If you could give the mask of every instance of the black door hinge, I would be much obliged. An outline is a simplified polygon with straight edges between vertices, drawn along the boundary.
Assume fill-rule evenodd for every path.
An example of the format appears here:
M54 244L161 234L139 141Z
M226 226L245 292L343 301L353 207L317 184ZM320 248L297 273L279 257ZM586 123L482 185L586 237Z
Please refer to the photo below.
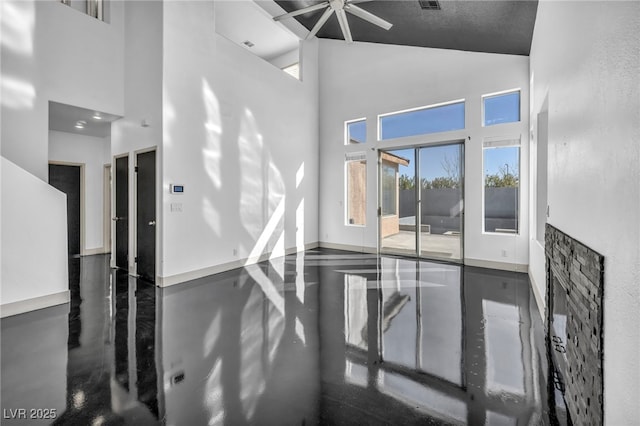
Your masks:
M381 215L381 207L379 206L377 210L377 213L380 218Z
M138 258L137 255L134 259L134 262L137 263L138 262Z
M135 166L134 168L134 172L138 173L136 172L140 171L138 170L138 166Z

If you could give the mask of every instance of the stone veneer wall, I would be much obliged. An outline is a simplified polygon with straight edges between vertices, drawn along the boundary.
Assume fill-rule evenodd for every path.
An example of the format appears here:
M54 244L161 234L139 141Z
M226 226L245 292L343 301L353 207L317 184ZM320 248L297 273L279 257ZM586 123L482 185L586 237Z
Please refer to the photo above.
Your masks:
M545 249L547 261L547 311L553 306L550 298L553 294L551 277L555 275L567 292L567 314L566 371L561 371L565 384L565 399L573 424L578 425L603 425L603 339L602 332L604 276L604 257L550 225L546 224ZM547 332L549 327L552 313L547 312Z

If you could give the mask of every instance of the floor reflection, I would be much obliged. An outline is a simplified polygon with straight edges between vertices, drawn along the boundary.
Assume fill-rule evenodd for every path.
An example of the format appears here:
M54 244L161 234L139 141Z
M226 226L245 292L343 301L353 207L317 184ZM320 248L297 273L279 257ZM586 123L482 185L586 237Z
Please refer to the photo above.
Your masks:
M327 250L313 250L164 289L157 288L110 268L108 256L93 256L69 261L72 303L2 320L2 408L57 408L56 424L280 425L291 424L456 424L490 425L549 424L546 365L541 321L528 287L527 275L394 257L382 257ZM4 418L3 424L18 424L21 420ZM67 374L54 374L57 367Z

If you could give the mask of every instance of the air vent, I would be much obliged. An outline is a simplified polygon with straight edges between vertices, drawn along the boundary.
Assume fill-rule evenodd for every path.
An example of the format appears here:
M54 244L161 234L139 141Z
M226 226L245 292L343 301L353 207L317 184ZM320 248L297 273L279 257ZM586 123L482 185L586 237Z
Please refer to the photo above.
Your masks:
M247 40L243 42L242 43L242 44L250 48L252 48L254 45L255 44L248 40Z
M441 8L439 1L435 0L419 0L419 3L422 9L429 10L440 10Z

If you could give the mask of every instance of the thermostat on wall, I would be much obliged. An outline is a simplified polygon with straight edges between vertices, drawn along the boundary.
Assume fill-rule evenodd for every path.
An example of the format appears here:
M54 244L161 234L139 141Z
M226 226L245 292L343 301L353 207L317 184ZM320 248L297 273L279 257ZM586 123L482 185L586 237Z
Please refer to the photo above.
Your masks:
M183 194L184 192L184 185L172 184L170 186L170 192L174 194Z

